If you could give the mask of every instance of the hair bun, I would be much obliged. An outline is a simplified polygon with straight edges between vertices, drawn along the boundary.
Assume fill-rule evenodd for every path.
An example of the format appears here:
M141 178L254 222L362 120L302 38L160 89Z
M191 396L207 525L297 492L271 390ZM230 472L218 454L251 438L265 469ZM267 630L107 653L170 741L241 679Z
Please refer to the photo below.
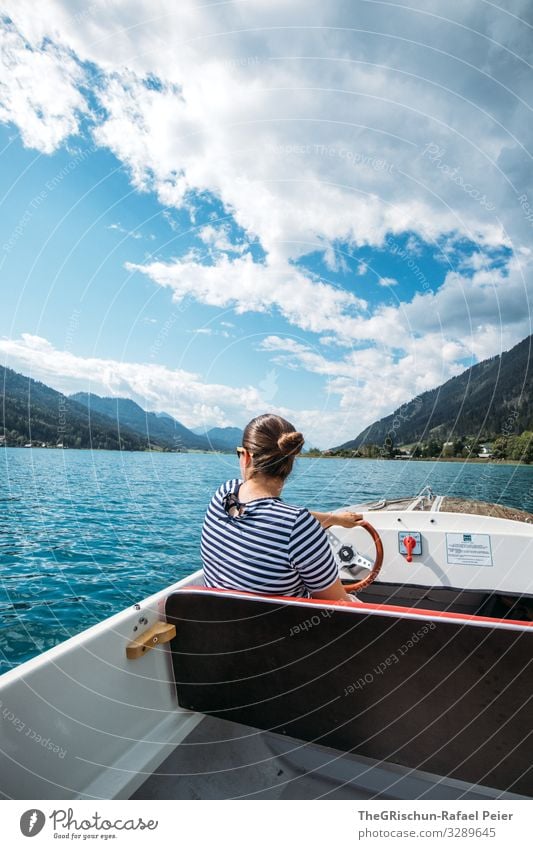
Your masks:
M284 454L295 454L300 452L305 440L301 432L293 431L291 432L286 432L281 434L277 441L278 446L283 453Z

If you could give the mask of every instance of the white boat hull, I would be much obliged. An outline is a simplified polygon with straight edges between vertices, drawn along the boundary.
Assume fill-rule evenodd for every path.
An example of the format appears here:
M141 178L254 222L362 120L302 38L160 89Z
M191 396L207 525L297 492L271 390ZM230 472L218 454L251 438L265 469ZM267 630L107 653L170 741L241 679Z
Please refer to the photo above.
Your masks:
M128 798L202 717L179 709L168 650L162 646L151 650L134 662L126 658L125 646L137 635L135 629L144 630L162 617L162 609L169 592L202 578L199 572L86 630L1 676L0 697L3 721L0 727L0 789L7 798L53 799L88 798Z

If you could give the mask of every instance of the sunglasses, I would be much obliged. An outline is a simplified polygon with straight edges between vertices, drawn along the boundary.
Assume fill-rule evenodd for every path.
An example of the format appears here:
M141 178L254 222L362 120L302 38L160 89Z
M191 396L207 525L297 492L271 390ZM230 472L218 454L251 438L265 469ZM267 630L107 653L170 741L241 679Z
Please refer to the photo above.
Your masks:
M239 458L247 449L244 448L239 446L239 447L236 448L236 453ZM251 455L249 456L254 456L250 453L252 452L247 452Z

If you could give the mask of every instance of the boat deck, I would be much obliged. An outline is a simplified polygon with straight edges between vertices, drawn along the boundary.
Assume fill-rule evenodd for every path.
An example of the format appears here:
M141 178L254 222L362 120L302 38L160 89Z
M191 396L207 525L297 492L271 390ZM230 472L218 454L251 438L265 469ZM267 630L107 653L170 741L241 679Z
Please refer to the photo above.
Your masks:
M314 743L305 743L290 737L249 727L206 715L188 736L144 782L130 799L218 799L277 799L296 800L319 799L409 799L520 799L524 797L400 766L346 753Z
M480 501L474 501L448 496L444 496L440 508L440 512L461 513L507 519L529 523L533 522L533 515L525 511L496 504Z
M497 504L477 500L473 500L450 496L436 496L422 493L414 499L410 497L360 504L356 505L359 510L368 510L368 512L405 510L411 512L417 511L467 514L505 519L529 523L533 523L533 514L526 511Z

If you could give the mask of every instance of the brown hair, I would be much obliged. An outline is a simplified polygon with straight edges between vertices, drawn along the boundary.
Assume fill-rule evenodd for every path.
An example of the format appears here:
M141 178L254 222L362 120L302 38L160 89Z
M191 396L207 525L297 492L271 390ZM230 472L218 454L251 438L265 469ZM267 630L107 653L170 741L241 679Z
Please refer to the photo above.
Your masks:
M292 470L295 457L301 450L304 444L304 438L302 433L298 432L290 422L275 414L267 413L252 419L245 428L243 434L243 445L253 456L253 467L252 476L257 473L284 479L289 475Z

